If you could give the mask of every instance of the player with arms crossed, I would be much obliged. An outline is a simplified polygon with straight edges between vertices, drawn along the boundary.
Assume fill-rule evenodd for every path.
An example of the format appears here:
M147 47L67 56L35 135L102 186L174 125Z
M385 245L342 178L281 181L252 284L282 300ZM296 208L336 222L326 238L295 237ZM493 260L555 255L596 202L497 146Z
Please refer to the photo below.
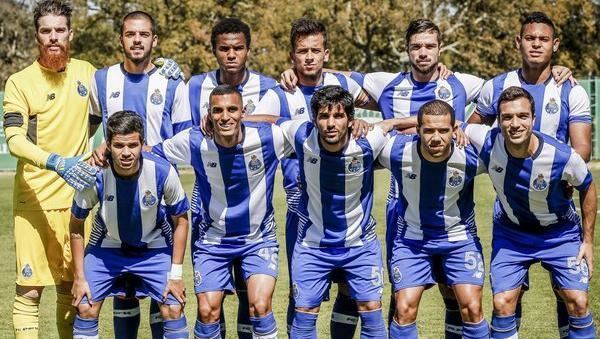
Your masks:
M90 120L94 132L101 122L106 126L107 119L116 112L126 110L136 112L144 120L145 141L152 146L191 126L187 87L181 78L167 78L160 74L159 69L151 62L152 52L158 42L154 19L147 12L135 11L127 14L122 20L119 40L124 52L123 62L96 71L91 83L90 100ZM126 299L114 298L113 320L116 338L136 338L140 320L139 301L135 298ZM150 307L150 324L153 338L158 339L163 338L162 321L157 303L153 300ZM106 166L106 143L94 151L94 163L99 166Z
M491 326L492 338L517 338L516 304L530 265L538 261L549 271L553 282L566 305L569 316L568 338L595 338L595 327L588 305L588 287L593 268L593 241L596 213L596 191L590 172L580 155L567 145L545 134L534 130L536 106L533 97L525 89L513 86L503 91L498 98L498 128L491 129L486 126L471 124L467 126L466 132L471 142L478 150L497 193L494 210L491 269L490 273L492 289L494 296L494 312ZM582 218L577 215L573 201L567 193L565 182L579 190Z
M461 148L452 139L455 128L455 117L453 107L441 100L433 100L420 107L418 114L417 135L395 135L387 144L378 159L381 164L392 171L393 178L398 184L398 199L394 206L395 226L388 224L387 248L388 252L388 269L395 297L395 315L390 327L390 338L418 338L416 322L418 307L424 290L440 280L451 287L457 299L463 323L461 334L464 338L489 338L489 326L484 318L481 301L484 279L484 265L481 247L476 231L473 192L475 176L485 171L478 159L476 150L470 145Z
M195 126L154 147L153 151L174 163L192 165L196 178L195 187L199 187L198 198L192 211L203 214L194 218L192 238L195 290L198 302L198 318L194 331L196 338L221 338L219 317L225 293L234 292L232 269L234 262L239 262L248 290L249 313L253 337L277 338L277 328L271 304L278 271L278 246L276 238L276 227L272 202L275 173L280 160L284 155L284 141L282 133L278 127L263 123L241 122L244 115L242 97L235 87L227 85L218 85L209 96L210 109L206 119L214 139L208 138Z
M522 60L522 68L501 74L486 82L482 89L475 113L469 119L469 123L484 123L490 125L495 121L498 115L497 105L500 94L503 90L511 86L523 87L533 96L536 109L533 129L549 135L565 143L569 142L578 154L586 161L590 161L591 149L591 119L589 98L582 86L574 85L570 82L562 83L553 78L551 74L557 66L552 67L551 63L553 55L558 51L560 40L556 35L554 25L551 19L541 12L534 12L527 15L522 22L520 34L515 38L515 43L521 54ZM562 299L557 294L557 316L560 338L566 338L568 334L568 313ZM520 298L517 307L517 324L520 325L521 313L521 305ZM526 278L526 288L528 283Z
M176 171L166 160L141 150L144 143L144 123L137 113L128 110L114 113L107 121L106 130L109 167L103 169L96 175L96 185L75 194L70 225L75 279L72 287L73 303L78 310L74 325L74 338L98 338L98 317L105 297L127 293L117 281L124 277L135 286L135 296L149 296L160 304L160 310L164 319L164 338L189 338L183 307L186 301L182 275L182 267L188 231L187 213L189 205ZM89 213L99 203L100 205L94 223L89 242L84 251L83 224ZM174 228L166 219L172 217Z
M211 41L212 51L219 68L209 72L192 76L188 84L191 112L194 125L199 125L202 119L209 111L209 97L213 89L221 84L233 86L242 94L243 104L247 114L252 113L259 101L269 89L276 86L275 80L255 71L250 70L245 66L250 55L251 33L249 26L238 18L225 18L218 21L213 27L211 33ZM234 273L236 293L238 299L237 330L239 339L252 339L252 327L249 317L248 298L245 283L241 269L240 263L234 263ZM225 313L220 316L222 336L225 337ZM198 199L198 188L194 187L192 201ZM191 214L193 219L195 215L200 216L200 212ZM193 208L200 204L192 204Z

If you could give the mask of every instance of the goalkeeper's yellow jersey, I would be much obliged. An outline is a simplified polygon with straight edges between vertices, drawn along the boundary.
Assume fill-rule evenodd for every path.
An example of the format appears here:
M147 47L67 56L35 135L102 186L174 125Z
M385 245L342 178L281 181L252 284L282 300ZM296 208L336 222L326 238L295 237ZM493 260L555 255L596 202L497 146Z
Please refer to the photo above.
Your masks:
M6 83L3 107L4 111L4 128L7 141L17 135L22 135L43 150L67 157L84 154L89 149L89 134L88 103L90 82L96 69L90 63L71 58L64 72L56 72L46 69L37 62L10 76ZM13 199L13 210L46 210L71 208L74 191L65 181L52 171L40 168L19 158L16 171Z

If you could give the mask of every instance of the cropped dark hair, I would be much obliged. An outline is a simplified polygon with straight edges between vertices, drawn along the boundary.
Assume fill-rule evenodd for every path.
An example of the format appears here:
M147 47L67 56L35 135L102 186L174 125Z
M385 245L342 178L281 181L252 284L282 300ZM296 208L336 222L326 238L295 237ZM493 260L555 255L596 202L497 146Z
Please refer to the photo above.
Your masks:
M156 31L155 28L156 24L154 19L149 13L142 11L134 11L129 13L122 19L121 26L121 34L123 34L124 25L125 21L129 20L130 19L144 19L148 20L151 24L151 31L154 35Z
M213 27L211 33L211 45L213 53L215 52L216 48L217 40L219 35L232 33L234 34L238 33L242 33L245 38L246 46L249 50L251 42L251 36L250 27L244 22L237 18L223 18L216 23Z
M525 15L521 23L520 36L523 36L524 30L526 25L534 23L541 23L550 26L552 29L553 35L554 37L555 30L555 26L553 22L546 14L542 12L536 11L537 12L532 12Z
M308 18L304 17L295 20L292 23L290 35L290 39L292 50L295 49L297 40L302 37L319 34L323 36L324 43L324 47L327 48L327 42L328 38L327 31L325 26L322 22Z
M39 19L44 16L49 15L62 16L66 17L67 21L67 26L70 30L71 26L71 18L73 9L70 3L66 1L60 0L44 0L36 4L33 10L34 18L34 23L36 31L39 29Z
M326 107L329 109L336 105L341 104L344 108L344 110L349 120L354 119L354 98L348 91L337 85L329 85L323 87L315 92L311 100L310 104L313 116L313 118L316 118L320 109Z
M535 115L535 107L534 100L530 93L526 90L520 87L512 86L503 91L500 95L498 101L497 108L498 114L498 118L500 118L501 112L500 107L502 103L514 101L523 98L529 100L532 117L536 116Z
M443 115L447 115L449 114L451 118L451 123L453 127L455 123L455 112L452 106L444 101L436 99L426 103L426 104L422 105L418 112L417 119L417 124L420 126L422 123L424 115L435 115L439 116Z
M416 34L428 32L433 32L437 34L438 45L441 45L442 40L441 36L441 32L438 26L432 21L428 19L418 19L410 22L406 30L405 35L405 43L408 47L411 37Z
M106 125L106 132L107 142L111 142L114 135L126 135L138 132L143 143L145 139L144 130L144 125L141 117L137 113L130 111L124 110L126 111L120 111L113 114L108 118Z
M235 86L228 85L224 84L215 87L211 92L209 96L209 105L212 101L212 97L215 96L220 96L228 94L237 94L237 96L239 96L241 102L243 101L241 93L239 92Z

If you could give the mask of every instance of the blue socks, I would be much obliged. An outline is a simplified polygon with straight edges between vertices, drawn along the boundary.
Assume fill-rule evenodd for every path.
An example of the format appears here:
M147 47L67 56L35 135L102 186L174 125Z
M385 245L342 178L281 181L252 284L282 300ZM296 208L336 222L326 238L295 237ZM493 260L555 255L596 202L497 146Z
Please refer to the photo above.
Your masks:
M569 329L568 338L573 339L596 338L596 329L591 313L587 313L589 314L583 317L579 317L569 316Z
M418 333L417 329L416 322L406 325L402 325L398 324L395 320L392 320L389 330L389 339L418 339Z
M205 324L196 319L194 331L195 337L199 339L217 339L221 338L220 322L217 322Z
M137 338L138 329L140 324L140 312L139 301L134 298L123 299L115 297L113 303L113 321L115 337L117 339Z
M484 318L478 323L471 323L465 322L463 323L462 334L465 339L485 339L489 338L490 334L490 329L488 323Z
M224 297L221 306L220 317L219 321L221 338L226 338L226 326L224 310L223 301L224 303Z
M162 339L164 335L163 323L163 319L160 312L160 308L158 304L155 300L151 300L150 306L149 319L150 327L153 339Z
M290 335L295 313L295 301L293 297L289 295L288 300L288 304L286 317L287 329L288 336Z
M517 332L519 329L521 324L522 314L522 303L520 299L517 302L515 312L515 316L516 326Z
M164 339L187 339L189 336L186 319L185 315L182 315L181 318L174 320L165 320L163 324L164 324Z
M270 338L276 339L278 331L277 330L277 326L276 321L272 312L271 312L266 315L262 317L249 317L249 319L252 324L252 329L256 337L260 337L265 339Z
M445 298L443 299L445 306L445 339L462 339L463 333L463 324L458 303L456 299L449 299Z
M333 336L334 332L336 338L353 338L357 326L359 315L356 303L350 297L338 293L333 307L330 325L330 332Z
M314 313L308 313L300 312L296 311L295 313L293 322L290 334L290 339L317 339L316 323L318 314Z
M383 314L381 309L370 311L366 311L358 312L361 320L361 339L372 338L386 338L386 331L384 322L383 318ZM338 335L336 332L335 336L337 339Z
M498 339L513 338L517 333L517 327L516 318L515 314L507 316L498 316L494 313L492 317L491 332L491 338Z
M98 339L99 337L98 318L88 319L81 318L78 313L76 314L73 326L73 339Z
M559 297L557 297L556 302L557 321L559 333L559 338L563 339L568 338L569 334L569 315L567 310L566 305L563 300Z

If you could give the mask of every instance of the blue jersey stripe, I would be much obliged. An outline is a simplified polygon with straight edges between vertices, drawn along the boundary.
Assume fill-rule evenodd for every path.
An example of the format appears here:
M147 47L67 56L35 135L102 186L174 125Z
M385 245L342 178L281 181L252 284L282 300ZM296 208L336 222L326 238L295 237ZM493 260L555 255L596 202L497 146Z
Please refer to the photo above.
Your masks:
M570 111L569 102L569 95L572 88L569 81L568 81L562 85L561 90L561 100L560 121L557 127L556 135L556 139L557 139L565 143L569 141L568 129L569 125L569 115Z
M95 79L99 103L102 111L102 119L104 128L106 128L107 113L106 110L107 105L106 86L108 72L108 68L102 68L104 69L97 70L94 75ZM105 134L106 136L106 129Z
M188 84L190 108L192 123L195 127L200 125L200 110L202 109L200 106L200 101L202 89L202 85L208 74L209 73L204 73L204 74L193 76L190 80Z
M401 73L385 87L378 101L378 105L381 112L382 112L382 116L384 120L394 118L394 113L393 109L394 105L394 100L393 96L395 91L394 88L402 82L406 76L406 73Z
M149 79L149 77L144 74L126 74L122 97L123 95L123 109L135 112L140 115L144 124L145 133L147 136L147 119L145 105L146 107Z
M360 199L363 212L368 211L372 211L374 179L373 177L374 173L373 163L374 165L373 151L366 139L357 140L357 144L362 149L363 155L363 176ZM361 224L362 222L363 227L368 227L370 223L364 221L371 218L371 214L364 214ZM362 231L363 235L369 234L369 230L363 228Z
M320 178L321 192L322 216L324 231L324 236L323 241L327 239L327 244L320 244L324 247L344 247L344 241L348 226L345 216L345 163L344 158L338 155L332 155L327 153L321 149L320 154ZM337 243L328 239L339 239Z
M477 175L478 161L478 155L473 151L475 147L464 147L466 159L465 170L464 186L462 189L457 203L460 213L461 220L465 222L471 221L474 216L474 209L475 205L473 197L475 176ZM467 228L474 226L474 222L472 225L467 225Z
M140 209L136 206L140 206L138 184L137 180L125 180L120 178L115 175L117 189L116 190L116 197L119 207L117 210L117 219L119 227L119 235L121 242L136 247L145 245L140 241L142 234L142 222L140 213Z
M467 100L466 91L464 85L460 82L456 76L452 75L447 80L451 87L452 95L453 93L452 105L455 112L455 119L459 121L465 121L465 108L467 104Z
M193 222L193 227L199 226L199 222L203 220L210 225L213 221L208 213L203 213L203 209L197 206L201 204L207 204L210 202L211 192L211 187L209 182L205 178L207 177L202 158L201 145L204 138L199 129L193 128L190 132L189 140L190 144L191 164L195 172L195 176L196 178L194 186L195 192L199 196L195 199L192 199L192 213L197 215L191 218L197 222Z
M262 146L261 149L266 171L265 175L266 187L274 187L275 175L278 166L268 166L268 164L275 164L279 161L275 152L275 146L273 142L272 128L268 127L269 128L263 128L259 134ZM269 219L269 216L274 214L272 203L273 199L273 189L267 189L266 192L267 196L266 197L267 206L265 216L265 220ZM264 220L261 226L261 230L262 232L265 228Z
M444 227L445 223L444 214L444 210L445 184L447 180L447 169L446 162L438 163L432 163L427 161L419 154L421 158L420 181L420 201L419 208L421 224L425 234L438 231L440 226ZM417 146L418 151L420 148L420 141ZM437 211L434 213L430 212Z

